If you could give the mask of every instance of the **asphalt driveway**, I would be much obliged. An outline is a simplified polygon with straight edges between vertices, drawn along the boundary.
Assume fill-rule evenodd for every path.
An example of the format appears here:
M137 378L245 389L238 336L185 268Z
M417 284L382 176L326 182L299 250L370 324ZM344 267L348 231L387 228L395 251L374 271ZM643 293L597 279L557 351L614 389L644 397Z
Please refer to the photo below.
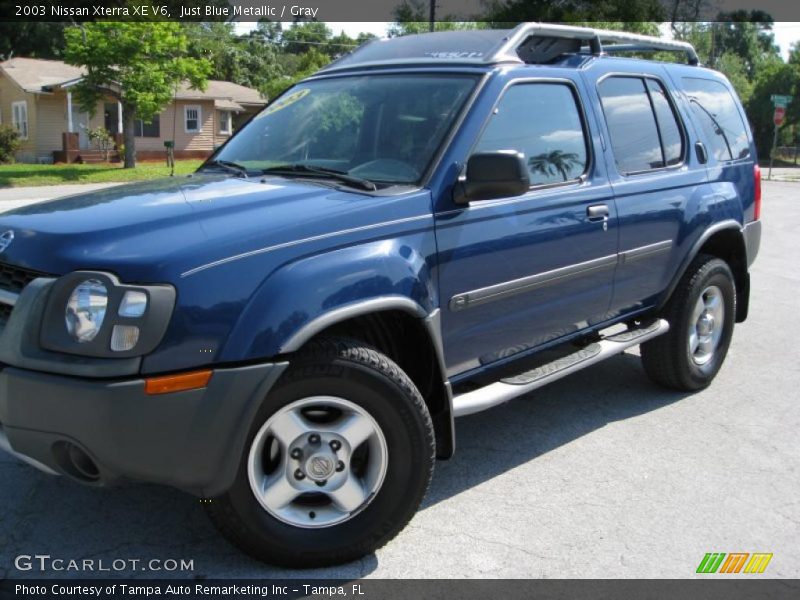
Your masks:
M800 225L798 215L800 184L764 182L763 244L752 274L751 318L737 328L728 360L711 388L691 396L665 391L648 382L634 353L621 355L497 409L458 420L458 452L453 460L438 464L432 487L419 514L395 540L372 556L340 568L291 573L252 561L225 542L210 525L198 500L173 490L134 483L112 489L89 489L62 478L49 477L5 455L0 455L0 577L78 576L74 573L19 571L13 564L19 554L41 554L68 559L192 559L194 570L179 576L230 577L339 577L676 578L691 577L706 552L766 552L775 554L764 576L800 578L800 432L798 340L800 336ZM161 574L124 569L119 575L150 576Z

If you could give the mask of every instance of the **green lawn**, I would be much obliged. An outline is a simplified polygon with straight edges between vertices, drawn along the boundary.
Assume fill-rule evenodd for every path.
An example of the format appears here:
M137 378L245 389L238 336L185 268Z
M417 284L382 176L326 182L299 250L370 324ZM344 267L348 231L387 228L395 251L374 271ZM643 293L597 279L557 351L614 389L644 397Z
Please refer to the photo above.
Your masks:
M123 169L119 164L71 164L47 165L21 164L0 165L0 187L14 187L52 185L74 183L126 182L153 179L169 176L171 171L163 162L142 162L134 169ZM175 175L189 174L199 167L202 161L198 160L176 160Z

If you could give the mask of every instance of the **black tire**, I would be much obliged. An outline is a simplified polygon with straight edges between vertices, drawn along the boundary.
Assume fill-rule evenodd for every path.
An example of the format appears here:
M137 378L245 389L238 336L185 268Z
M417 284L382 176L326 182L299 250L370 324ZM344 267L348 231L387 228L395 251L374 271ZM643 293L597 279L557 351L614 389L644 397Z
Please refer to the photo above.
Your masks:
M707 387L715 377L723 363L731 341L735 319L735 285L733 275L727 263L720 259L707 255L698 255L690 265L677 286L662 315L670 324L669 332L641 345L641 357L646 374L655 382L668 388L683 391L695 391ZM692 312L701 294L713 285L721 292L724 309L724 316L721 336L711 357L705 364L697 364L689 349L689 341Z
M330 566L358 559L384 545L403 529L415 513L426 493L432 476L435 452L434 432L429 412L418 390L406 374L389 358L360 342L339 338L325 338L313 341L292 360L290 367L265 399L253 423L236 480L229 492L205 505L212 522L227 539L251 556L271 564L299 568ZM269 514L258 502L249 484L247 462L250 446L259 429L273 413L296 400L321 395L342 397L365 409L380 427L386 440L388 464L382 485L370 503L347 521L324 528L308 529L285 523Z

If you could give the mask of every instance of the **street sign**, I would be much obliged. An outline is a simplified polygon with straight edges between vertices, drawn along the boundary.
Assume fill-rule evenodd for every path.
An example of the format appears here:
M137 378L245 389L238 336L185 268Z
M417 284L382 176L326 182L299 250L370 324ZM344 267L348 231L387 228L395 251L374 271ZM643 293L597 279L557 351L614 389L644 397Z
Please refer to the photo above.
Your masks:
M787 95L783 95L773 94L771 96L771 100L776 107L781 106L785 108L792 100L792 96Z
M781 126L784 122L786 114L786 108L781 106L776 106L774 112L773 117L773 121L776 127Z

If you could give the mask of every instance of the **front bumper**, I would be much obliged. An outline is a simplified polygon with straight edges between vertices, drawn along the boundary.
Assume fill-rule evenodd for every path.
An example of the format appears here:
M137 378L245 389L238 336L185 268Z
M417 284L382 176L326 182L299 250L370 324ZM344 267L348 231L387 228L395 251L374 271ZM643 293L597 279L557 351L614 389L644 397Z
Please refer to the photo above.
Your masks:
M108 381L75 378L10 367L0 370L0 436L10 451L37 466L96 485L109 484L120 478L125 478L169 485L200 496L213 497L227 490L235 478L252 421L264 397L288 364L276 363L215 370L207 388L159 395L146 395L144 379ZM75 447L92 459L97 472L97 478L84 478L71 467L70 460Z

